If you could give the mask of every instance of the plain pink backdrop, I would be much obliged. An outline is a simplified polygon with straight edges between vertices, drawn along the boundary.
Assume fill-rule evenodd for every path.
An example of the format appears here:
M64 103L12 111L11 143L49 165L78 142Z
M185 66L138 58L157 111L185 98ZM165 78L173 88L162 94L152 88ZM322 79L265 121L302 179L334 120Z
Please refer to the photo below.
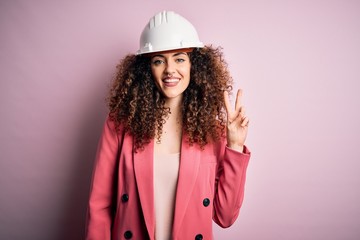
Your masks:
M100 132L106 114L105 97L117 63L126 53L133 53L137 50L139 35L151 15L163 10L174 10L190 20L198 30L201 39L204 43L222 46L237 88L244 88L244 103L251 120L247 144L253 153L249 168L244 202L238 221L230 229L215 228L215 238L220 239L274 240L360 239L360 95L360 2L347 0L329 1L254 0L250 1L163 1L158 0L148 1L46 1L6 0L0 2L0 202L0 239L67 240L83 239L86 206L93 162Z

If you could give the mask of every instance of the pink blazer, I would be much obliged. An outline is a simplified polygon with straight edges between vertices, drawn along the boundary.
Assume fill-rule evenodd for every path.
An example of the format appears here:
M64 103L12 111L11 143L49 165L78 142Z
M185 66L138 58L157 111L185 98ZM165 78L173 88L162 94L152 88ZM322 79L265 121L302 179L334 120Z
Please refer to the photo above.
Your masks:
M133 153L133 138L120 129L120 133L115 131L113 122L107 119L105 123L95 163L87 216L86 240L110 240L129 239L142 240L149 239L154 240L155 222L153 183L153 142L147 145L144 150ZM251 153L245 148L243 153L227 148L225 139L216 143L206 145L203 151L197 145L188 146L185 136L182 141L179 173L176 197L172 237L175 240L187 240L192 239L199 240L213 239L212 226L212 220L222 227L228 227L233 224L237 217L243 200L246 170Z

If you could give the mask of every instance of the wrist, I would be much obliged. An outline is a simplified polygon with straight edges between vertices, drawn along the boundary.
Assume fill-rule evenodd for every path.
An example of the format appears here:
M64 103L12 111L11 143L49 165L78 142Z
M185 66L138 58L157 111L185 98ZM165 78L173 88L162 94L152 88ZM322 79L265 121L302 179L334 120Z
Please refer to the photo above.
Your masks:
M227 144L227 147L237 151L242 152L244 151L244 145L231 144Z

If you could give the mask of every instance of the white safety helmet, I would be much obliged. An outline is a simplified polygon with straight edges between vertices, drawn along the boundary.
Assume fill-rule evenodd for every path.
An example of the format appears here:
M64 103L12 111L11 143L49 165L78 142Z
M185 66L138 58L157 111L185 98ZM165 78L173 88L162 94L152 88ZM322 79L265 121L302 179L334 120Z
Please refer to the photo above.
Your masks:
M140 49L136 52L137 55L156 52L179 49L188 48L201 48L205 45L200 41L196 30L192 24L187 20L181 16L171 11L164 11L157 14L150 19L148 24L147 24L142 32L140 39Z

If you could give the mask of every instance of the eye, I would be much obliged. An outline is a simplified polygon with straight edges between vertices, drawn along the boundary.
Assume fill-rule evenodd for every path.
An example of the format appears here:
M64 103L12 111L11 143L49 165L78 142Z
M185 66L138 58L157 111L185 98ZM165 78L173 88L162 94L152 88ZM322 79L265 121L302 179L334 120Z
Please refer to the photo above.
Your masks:
M164 61L159 59L154 59L152 62L152 64L156 65L160 65L160 64L164 63Z
M176 62L180 63L185 62L185 59L179 58L175 60Z

